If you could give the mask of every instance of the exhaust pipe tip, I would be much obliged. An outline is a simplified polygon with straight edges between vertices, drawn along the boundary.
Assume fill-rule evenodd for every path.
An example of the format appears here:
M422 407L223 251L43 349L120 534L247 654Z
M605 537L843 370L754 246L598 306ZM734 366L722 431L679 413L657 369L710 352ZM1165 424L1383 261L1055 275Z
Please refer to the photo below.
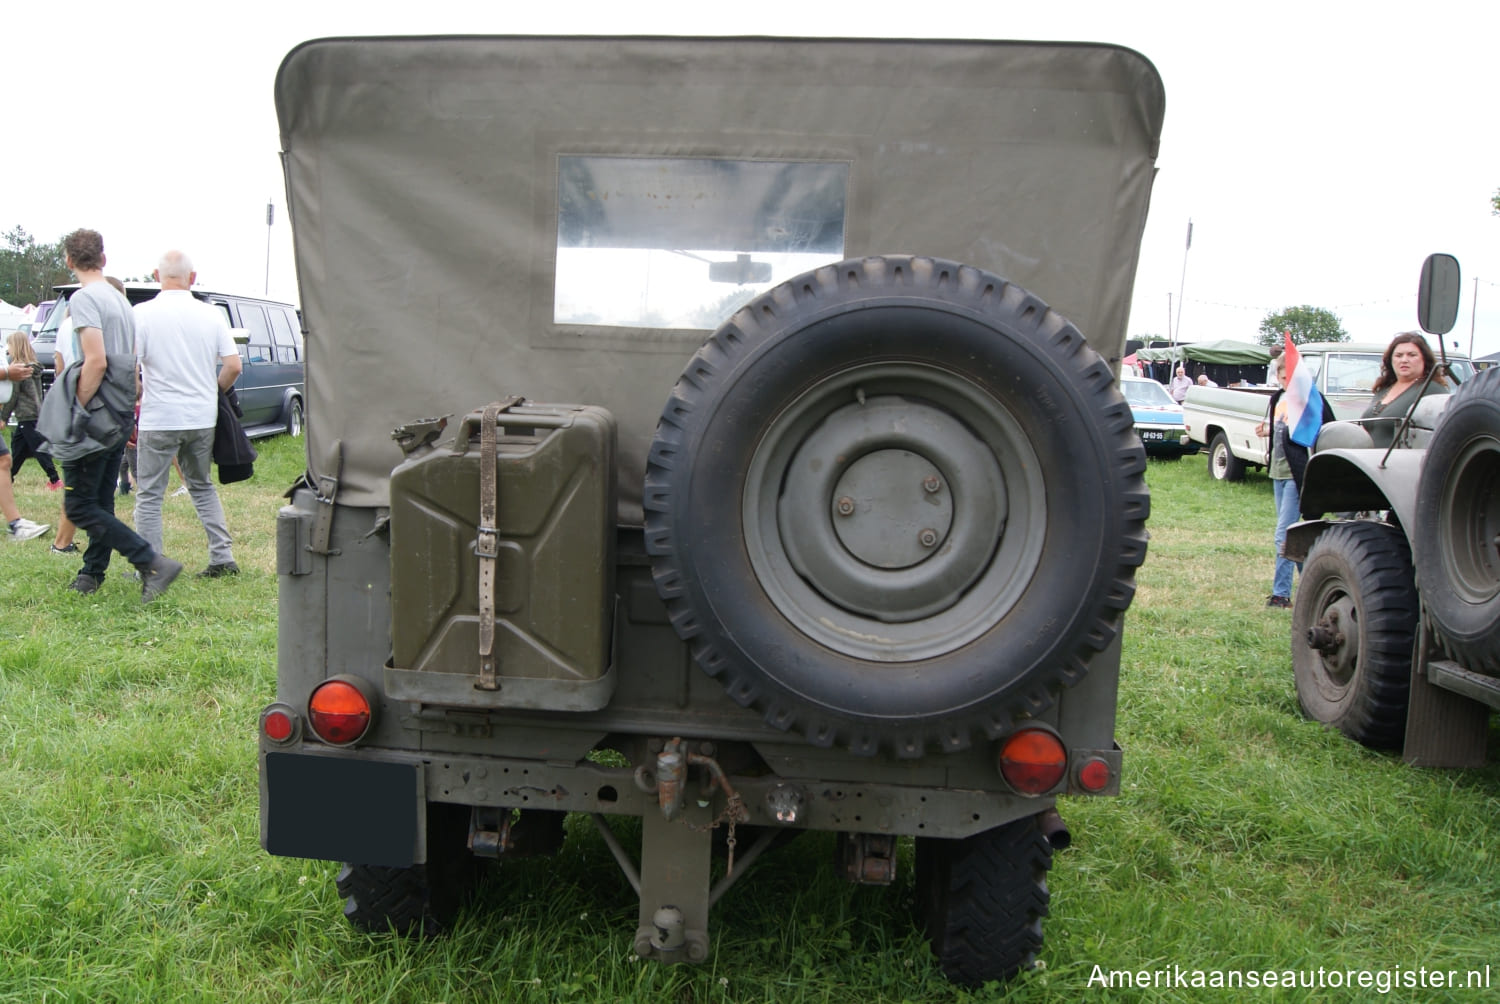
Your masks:
M1044 836L1054 850L1065 850L1071 845L1071 834L1065 822L1056 808L1050 808L1037 815L1038 823Z

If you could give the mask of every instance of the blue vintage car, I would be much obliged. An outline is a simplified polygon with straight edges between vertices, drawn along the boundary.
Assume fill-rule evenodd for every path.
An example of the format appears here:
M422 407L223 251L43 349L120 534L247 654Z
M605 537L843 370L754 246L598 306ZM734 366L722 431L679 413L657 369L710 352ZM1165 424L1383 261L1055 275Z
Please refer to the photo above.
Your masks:
M1121 389L1132 409L1136 432L1149 456L1173 459L1198 452L1199 445L1189 439L1184 425L1183 410L1160 383L1150 379L1121 375Z

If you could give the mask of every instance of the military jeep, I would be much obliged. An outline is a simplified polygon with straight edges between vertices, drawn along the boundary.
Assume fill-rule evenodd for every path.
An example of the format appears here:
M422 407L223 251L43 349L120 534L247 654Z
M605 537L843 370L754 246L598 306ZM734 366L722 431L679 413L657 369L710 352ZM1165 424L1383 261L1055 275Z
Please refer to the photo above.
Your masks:
M1123 620L1146 549L1145 458L1116 379L1164 106L1160 77L1141 55L1113 46L959 41L481 37L318 40L288 54L275 85L308 348L307 472L278 516L278 690L259 727L262 841L269 853L346 862L337 883L355 925L431 934L451 923L480 859L557 849L568 812L591 819L640 900L633 950L664 962L708 958L711 907L781 839L804 830L837 832L837 866L852 882L892 883L905 839L914 839L915 883L927 934L946 974L968 984L1012 975L1039 950L1053 844L1066 842L1056 796L1117 794L1122 762L1114 731ZM641 819L638 860L613 830L621 816Z
M1449 361L1444 353L1442 364L1428 369L1429 383L1442 368L1452 393L1421 397L1396 426L1390 448L1380 449L1358 421L1324 425L1307 466L1300 498L1302 521L1288 529L1286 553L1304 564L1293 612L1291 646L1293 675L1300 707L1307 716L1372 749L1400 751L1405 762L1427 767L1477 767L1486 763L1492 714L1500 708L1500 369L1474 373L1467 360ZM1451 255L1433 254L1423 263L1418 288L1418 324L1438 341L1454 327L1460 300L1460 266Z

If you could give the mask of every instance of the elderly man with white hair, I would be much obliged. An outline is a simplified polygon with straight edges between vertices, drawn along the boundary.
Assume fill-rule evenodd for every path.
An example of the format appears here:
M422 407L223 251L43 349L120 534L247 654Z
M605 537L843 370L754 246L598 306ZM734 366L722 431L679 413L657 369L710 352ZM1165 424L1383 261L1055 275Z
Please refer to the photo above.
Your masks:
M162 290L155 298L135 306L136 354L141 376L141 397L137 444L136 530L159 551L162 547L162 503L174 456L178 461L182 478L208 537L209 564L198 576L212 578L238 573L221 503L211 480L213 439L218 413L218 393L233 386L242 365L223 312L193 296L190 289L197 276L189 257L176 249L162 255L155 276Z

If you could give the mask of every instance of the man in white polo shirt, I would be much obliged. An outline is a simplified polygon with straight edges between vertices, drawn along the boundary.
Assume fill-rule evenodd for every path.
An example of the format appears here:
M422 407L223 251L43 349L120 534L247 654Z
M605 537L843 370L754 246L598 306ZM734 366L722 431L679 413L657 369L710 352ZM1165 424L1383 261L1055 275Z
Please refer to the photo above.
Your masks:
M211 480L213 439L218 412L218 391L233 386L242 366L225 318L219 310L195 298L189 290L197 275L187 255L175 250L164 253L155 274L162 291L153 299L135 306L136 354L140 368L142 392L138 425L136 530L160 552L162 537L162 504L174 456L179 462L182 477L208 538L209 564L198 576L211 578L238 573L221 504Z

